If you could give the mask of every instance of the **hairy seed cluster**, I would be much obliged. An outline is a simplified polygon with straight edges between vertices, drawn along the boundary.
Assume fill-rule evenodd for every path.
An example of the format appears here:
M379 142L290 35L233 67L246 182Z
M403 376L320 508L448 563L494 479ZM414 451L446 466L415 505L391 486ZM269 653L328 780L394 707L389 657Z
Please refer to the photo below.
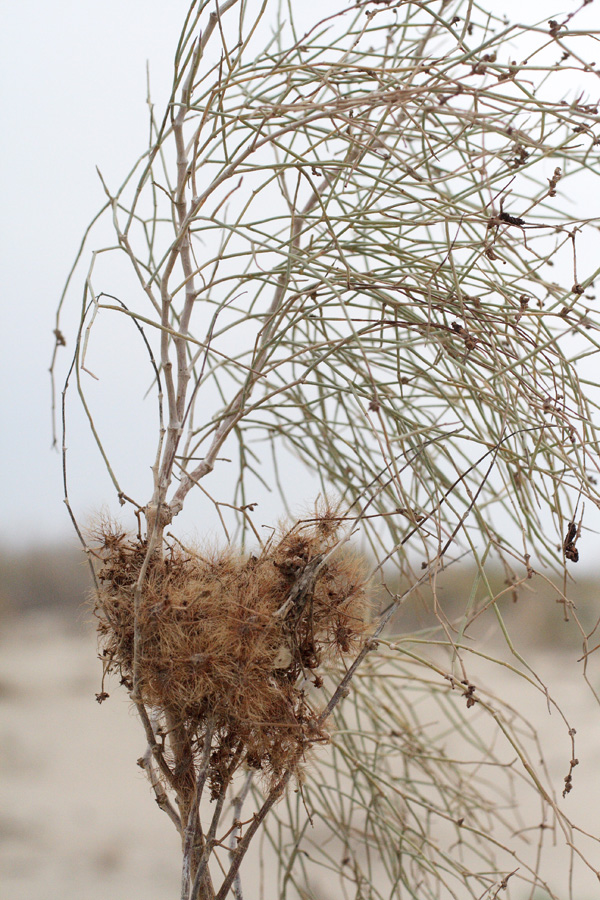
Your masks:
M261 771L271 784L291 764L297 768L310 744L327 739L318 722L318 693L328 661L357 651L368 630L368 603L364 561L342 546L323 563L323 557L336 545L338 525L330 512L280 533L256 556L229 549L200 554L172 547L150 559L138 603L138 697L170 731L177 729L189 746L190 764L201 753L209 722L213 738L209 775L214 794L242 762ZM104 527L99 542L99 589L94 597L105 672L117 672L128 689L133 687L134 647L134 592L147 551L147 543Z

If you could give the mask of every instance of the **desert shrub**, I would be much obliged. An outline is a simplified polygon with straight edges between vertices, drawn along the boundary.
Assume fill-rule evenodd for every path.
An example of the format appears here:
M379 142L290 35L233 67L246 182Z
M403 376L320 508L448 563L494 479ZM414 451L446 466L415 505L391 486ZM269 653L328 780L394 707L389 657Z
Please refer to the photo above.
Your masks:
M501 609L544 580L578 632L587 666L595 647L570 595L570 575L589 545L590 515L598 509L597 377L590 363L598 352L592 244L595 211L587 205L598 173L597 74L587 55L599 35L584 26L590 3L546 22L512 25L502 12L459 0L338 3L319 17L302 4L193 0L175 54L173 85L162 117L150 106L150 145L117 189L103 182L114 240L94 252L86 270L73 355L63 391L63 447L67 449L73 384L118 502L139 518L139 534L109 527L95 543L85 539L69 488L70 451L64 450L65 500L88 553L98 563L96 599L105 674L117 671L138 710L148 742L142 765L183 840L182 899L241 897L240 864L260 827L279 855L278 896L315 896L306 859L336 874L348 896L487 897L523 890L563 896L543 875L545 833L558 834L571 856L566 869L596 873L597 839L575 828L564 805L574 783L576 731L507 628ZM129 425L118 434L100 411L98 383L88 380L94 346L95 368L115 389L111 412L127 403L144 419L135 386L144 361L155 404L154 446ZM300 517L265 542L257 525L256 499L273 490L285 511L307 475L336 511ZM559 792L540 761L544 749L516 701L530 689L556 712L568 755ZM204 524L209 507L224 527L224 549L191 551L171 530L186 507ZM477 571L470 589L446 604L439 579L468 556ZM107 321L137 337L118 355L96 335ZM492 655L516 696L494 696L482 682ZM538 799L543 825L519 822L523 786ZM421 602L428 622L419 634L403 626ZM372 616L366 616L368 583L379 592ZM153 482L137 492L129 486L150 469ZM494 653L478 638L493 623ZM55 362L66 338L57 318ZM311 840L309 825L318 820L325 840ZM200 803L207 783L211 785L211 812ZM363 563L346 546L361 540ZM534 826L540 837L521 852Z

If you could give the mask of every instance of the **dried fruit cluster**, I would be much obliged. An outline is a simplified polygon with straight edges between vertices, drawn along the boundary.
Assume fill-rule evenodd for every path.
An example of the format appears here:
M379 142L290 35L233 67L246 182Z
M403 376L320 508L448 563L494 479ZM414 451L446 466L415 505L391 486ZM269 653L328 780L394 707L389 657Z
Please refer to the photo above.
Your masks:
M186 745L191 775L202 749L209 724L213 735L209 776L215 796L242 762L260 770L271 783L290 765L298 766L307 747L326 737L318 722L318 709L306 693L311 682L317 690L323 683L323 666L331 658L356 651L368 630L368 607L364 561L342 546L325 561L324 556L336 546L338 523L329 512L307 523L300 523L273 538L259 555L248 555L229 549L202 555L174 547L150 560L138 608L138 696L170 734L178 733L179 746ZM134 640L134 590L147 550L146 543L105 528L101 536L99 582L95 603L105 672L117 672L126 686L132 688Z

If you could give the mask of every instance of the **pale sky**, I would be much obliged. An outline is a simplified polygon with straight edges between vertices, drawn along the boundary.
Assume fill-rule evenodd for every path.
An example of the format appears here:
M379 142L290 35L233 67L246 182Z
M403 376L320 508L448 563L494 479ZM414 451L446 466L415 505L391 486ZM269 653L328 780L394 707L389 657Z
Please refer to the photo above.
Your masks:
M186 3L181 0L106 0L91 2L33 0L4 7L0 39L3 128L0 171L3 213L2 242L4 352L1 361L2 394L5 426L2 448L4 477L0 542L12 544L51 540L71 535L71 527L63 505L59 454L51 451L49 366L55 306L84 229L104 200L95 168L97 162L110 180L120 178L145 141L146 58L151 59L157 83L170 81L170 58ZM103 502L91 488L89 503ZM95 465L89 478L99 475Z
M0 34L0 57L3 118L0 173L2 197L3 351L0 361L4 428L1 450L4 474L0 526L0 545L16 546L73 537L71 526L62 502L60 455L51 449L49 364L52 350L55 306L86 225L105 200L95 168L97 164L109 183L117 184L147 145L146 64L149 60L154 102L160 110L170 85L172 55L189 0L31 0L4 5ZM110 488L99 459L83 454L74 463L78 470L79 508L90 511L102 505ZM534 0L513 1L501 4L509 15L518 9L550 19L562 6ZM303 0L297 4L304 20L338 6L331 0ZM562 8L570 11L581 4L563 0ZM124 428L116 410L115 429ZM75 421L74 428L85 428L84 423Z
M97 164L108 184L118 184L147 145L146 66L149 62L153 101L161 111L172 81L172 59L189 0L78 0L31 0L6 5L1 15L0 56L3 120L0 165L2 200L2 244L4 350L0 362L5 429L1 449L4 477L0 526L0 545L17 545L71 538L73 533L63 502L60 455L51 449L50 386L48 368L52 351L55 308L86 225L106 200L95 168ZM80 455L71 459L79 474L77 503L84 516L99 508L113 494L98 457ZM303 17L324 8L314 0L302 0ZM74 421L73 440L87 429L83 421Z

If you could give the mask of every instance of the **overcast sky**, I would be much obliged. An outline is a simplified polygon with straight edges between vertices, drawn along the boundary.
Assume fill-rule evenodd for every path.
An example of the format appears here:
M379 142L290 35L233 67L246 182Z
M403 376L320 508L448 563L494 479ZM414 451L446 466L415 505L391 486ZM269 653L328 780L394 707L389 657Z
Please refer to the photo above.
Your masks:
M5 429L1 447L4 478L0 524L0 545L13 545L71 537L72 531L62 500L60 455L51 448L50 387L48 370L53 344L52 334L56 304L84 230L105 199L96 170L97 164L108 184L117 185L147 145L146 62L149 66L153 100L161 110L171 85L173 55L189 0L71 0L31 0L4 6L0 31L0 62L4 137L0 146L0 175L2 186L3 351L0 364ZM110 486L96 457L85 459L81 453L72 465L89 469L89 478L78 480L80 509L90 512L106 501ZM307 17L315 7L322 14L322 3L303 0L301 11ZM72 441L86 425L75 419Z
M179 0L105 0L94 2L34 0L6 5L2 17L0 52L3 118L0 174L2 189L3 350L1 363L4 434L2 440L3 480L0 543L18 543L52 539L72 533L62 500L59 454L51 451L49 366L55 306L84 228L104 200L94 165L98 163L110 179L120 178L132 158L137 156L145 138L145 60L150 57L157 81L170 82L170 58L186 3Z
M0 544L13 545L58 539L73 534L62 500L59 453L51 450L49 365L56 304L85 226L105 200L95 168L96 163L109 183L117 184L144 148L147 136L146 87L146 60L150 62L153 98L160 109L170 86L172 55L189 0L32 0L4 5L0 34L0 56L3 121L0 151L0 178L2 182L2 317L4 341L1 365L4 434L1 445L3 476ZM99 462L90 460L84 503L90 510L102 504L107 486ZM548 19L561 8L532 0L521 3L502 3L508 14L520 7ZM315 9L322 15L331 0L297 3L308 19ZM563 0L563 8L571 10L580 4ZM85 468L85 457L77 462Z

